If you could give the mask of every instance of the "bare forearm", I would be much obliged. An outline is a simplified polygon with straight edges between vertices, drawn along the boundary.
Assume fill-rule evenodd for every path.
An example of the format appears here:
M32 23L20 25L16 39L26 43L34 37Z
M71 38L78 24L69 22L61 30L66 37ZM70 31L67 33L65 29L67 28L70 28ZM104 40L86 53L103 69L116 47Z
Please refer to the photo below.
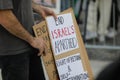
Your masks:
M14 15L11 10L0 10L0 24L7 30L15 36L16 36L28 42L29 43L31 43L34 38L29 34L30 33L26 31L17 19Z

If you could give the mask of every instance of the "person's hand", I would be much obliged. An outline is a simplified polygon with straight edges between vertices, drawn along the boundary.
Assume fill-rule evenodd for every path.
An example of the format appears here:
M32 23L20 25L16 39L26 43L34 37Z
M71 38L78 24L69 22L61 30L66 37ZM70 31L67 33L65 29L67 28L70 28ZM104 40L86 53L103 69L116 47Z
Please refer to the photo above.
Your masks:
M33 47L39 50L38 56L42 55L43 53L46 54L47 52L47 46L45 42L42 38L38 37L40 38L35 37L32 42L33 43L30 43L32 47Z
M56 20L57 18L57 16L53 10L47 7L43 6L40 5L40 8L38 12L41 16L45 19L46 16L50 16L50 15L54 17Z

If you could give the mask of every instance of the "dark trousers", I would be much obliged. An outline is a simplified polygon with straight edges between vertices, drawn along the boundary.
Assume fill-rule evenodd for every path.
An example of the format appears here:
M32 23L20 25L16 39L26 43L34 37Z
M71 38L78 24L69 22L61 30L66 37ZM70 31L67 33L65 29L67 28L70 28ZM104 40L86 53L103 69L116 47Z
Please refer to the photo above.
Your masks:
M0 56L0 64L2 76L3 80L45 80L43 71L41 63L40 57L38 57L35 53L35 51L30 51L20 54L14 55L4 56Z
M36 55L38 54L32 54L30 57L30 65L29 72L30 70L29 76L30 74L29 79L30 80L45 80L45 78L42 66L41 60L39 56Z

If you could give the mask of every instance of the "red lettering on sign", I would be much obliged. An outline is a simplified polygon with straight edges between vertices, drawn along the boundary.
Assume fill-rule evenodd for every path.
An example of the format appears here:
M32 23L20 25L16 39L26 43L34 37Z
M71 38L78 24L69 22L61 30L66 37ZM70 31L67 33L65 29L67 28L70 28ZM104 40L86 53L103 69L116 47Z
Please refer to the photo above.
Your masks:
M65 27L57 29L51 30L52 38L55 39L60 38L71 35L75 33L74 26L72 25L68 27Z

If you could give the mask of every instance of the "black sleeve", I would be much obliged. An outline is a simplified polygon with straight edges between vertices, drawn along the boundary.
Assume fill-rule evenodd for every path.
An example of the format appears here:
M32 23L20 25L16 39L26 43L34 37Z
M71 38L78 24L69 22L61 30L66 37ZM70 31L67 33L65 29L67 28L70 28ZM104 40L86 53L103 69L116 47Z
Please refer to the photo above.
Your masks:
M0 10L7 9L13 9L13 4L12 0L0 0Z

